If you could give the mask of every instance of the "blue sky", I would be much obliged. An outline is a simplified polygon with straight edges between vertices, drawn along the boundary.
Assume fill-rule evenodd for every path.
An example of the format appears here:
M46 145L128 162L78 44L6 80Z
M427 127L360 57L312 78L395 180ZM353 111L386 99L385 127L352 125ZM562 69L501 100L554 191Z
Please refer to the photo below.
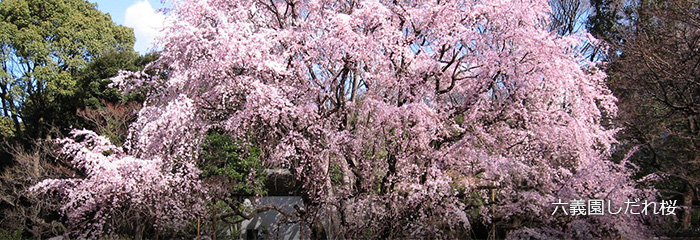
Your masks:
M159 0L89 0L90 2L97 3L99 11L109 13L113 21L120 25L127 26L133 28L136 38L134 49L143 55L153 49L153 44L155 39L159 33L158 29L163 26L164 15L156 10L170 5L170 3L163 3Z

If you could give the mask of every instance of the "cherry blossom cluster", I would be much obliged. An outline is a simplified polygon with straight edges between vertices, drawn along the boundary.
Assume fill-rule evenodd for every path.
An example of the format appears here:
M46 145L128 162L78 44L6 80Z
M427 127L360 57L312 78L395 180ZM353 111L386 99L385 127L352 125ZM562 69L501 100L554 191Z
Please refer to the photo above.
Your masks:
M115 146L106 138L88 130L72 130L72 137L58 141L63 145L62 153L68 157L75 168L85 176L68 179L51 179L45 180L32 187L32 191L58 196L63 205L61 209L68 220L68 234L82 238L97 238L107 236L124 224L142 224L168 231L181 231L187 222L204 211L202 197L204 192L198 179L199 170L191 164L184 163L179 166L168 166L161 158L141 159L125 154L123 149Z
M559 37L545 28L549 6L546 0L343 1L329 0L300 1L186 0L176 2L172 12L173 21L165 31L163 52L155 67L168 75L149 96L130 135L128 153L140 158L177 162L179 158L194 161L202 138L211 128L224 132L242 142L256 145L262 150L261 159L266 166L289 169L300 183L306 211L300 217L307 223L330 218L335 237L358 238L372 234L380 238L423 237L462 237L475 224L506 226L512 237L643 237L652 233L639 216L613 215L593 220L551 216L551 204L558 199L610 199L618 202L637 197L653 200L653 191L641 189L630 177L631 171L622 163L608 161L617 129L603 124L616 114L615 99L605 85L605 74L593 63L575 56L575 45L589 38L578 36ZM130 85L125 72L120 79L122 86L147 86L152 77L138 72Z

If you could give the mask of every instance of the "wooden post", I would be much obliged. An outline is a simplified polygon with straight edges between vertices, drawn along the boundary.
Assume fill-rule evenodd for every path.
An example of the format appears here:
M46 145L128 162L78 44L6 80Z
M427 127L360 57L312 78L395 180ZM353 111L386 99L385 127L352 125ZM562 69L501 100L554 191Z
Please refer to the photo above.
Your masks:
M197 219L197 240L200 240L200 233L201 219L199 216Z

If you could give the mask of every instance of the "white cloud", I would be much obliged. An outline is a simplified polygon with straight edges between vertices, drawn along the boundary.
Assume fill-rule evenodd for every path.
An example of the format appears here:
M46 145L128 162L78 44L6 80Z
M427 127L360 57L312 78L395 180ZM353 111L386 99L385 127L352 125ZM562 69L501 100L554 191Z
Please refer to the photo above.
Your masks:
M141 0L128 7L125 13L125 25L134 29L135 37L136 37L135 50L144 53L148 50L152 49L157 37L161 35L161 29L163 26L165 18L164 14L156 11L147 0Z

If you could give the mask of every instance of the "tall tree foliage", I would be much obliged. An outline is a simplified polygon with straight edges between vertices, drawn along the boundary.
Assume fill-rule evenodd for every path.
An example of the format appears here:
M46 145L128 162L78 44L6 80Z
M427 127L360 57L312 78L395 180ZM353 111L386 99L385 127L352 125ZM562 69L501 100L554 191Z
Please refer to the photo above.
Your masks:
M123 96L119 89L111 86L111 78L117 75L119 70L132 71L136 71L144 69L148 64L158 58L158 53L151 53L141 56L136 52L132 51L109 51L96 58L93 59L75 76L78 82L77 91L77 99L76 104L82 107L97 107L104 106L104 102L114 103L135 101L136 102L142 102L144 97L139 93Z
M119 158L130 159L158 159L167 167L195 162L205 135L214 129L241 143L240 150L259 149L259 159L268 167L288 168L301 183L304 206L288 220L306 224L328 219L329 236L350 238L445 237L465 237L474 226L488 226L492 234L508 232L513 237L576 237L645 236L651 233L638 215L606 215L596 219L552 216L553 202L562 200L606 198L619 207L627 199L651 196L629 179L629 169L607 160L615 131L602 126L603 117L616 114L615 100L604 83L605 74L585 59L576 58L574 46L583 41L573 36L558 37L548 31L548 1L261 1L213 0L178 2L159 62L170 75L167 81L146 72L123 73L118 82L127 90L150 86L151 90ZM68 190L67 207L90 188L46 182L39 188ZM104 168L94 167L89 178L81 180L81 184L95 184ZM106 202L115 195L105 190L96 202ZM73 221L82 228L93 226L85 222ZM79 142L71 142L69 149L78 149ZM99 157L97 147L90 156ZM254 143L256 148L244 147Z
M74 120L74 112L64 110L64 103L72 102L78 82L75 76L90 60L110 51L132 51L134 39L132 29L122 26L117 26L108 15L97 10L95 5L84 0L5 0L0 3L0 60L2 67L0 74L0 97L2 102L0 114L5 118L9 118L13 124L15 135L27 133L29 137L39 137L46 134L46 130L52 126L70 126L66 121Z
M620 113L620 122L625 128L619 136L625 146L640 145L640 150L632 160L639 164L644 172L656 172L666 177L664 182L658 185L664 198L682 199L685 210L682 219L682 227L686 229L691 227L691 210L696 203L700 184L699 169L700 132L698 125L700 110L700 38L700 4L693 0L676 0L662 1L646 0L631 3L625 11L613 12L622 20L616 21L607 32L612 36L610 42L617 54L611 54L611 64L608 70L610 77L609 84L619 99Z
M590 33L599 39L614 43L615 42L620 40L619 32L618 28L620 28L620 21L622 17L623 7L626 1L622 0L593 0L591 3L592 12L588 17L586 23L586 27Z
M116 76L120 70L135 71L144 69L148 64L157 58L157 54L153 53L142 56L133 51L112 51L93 60L75 76L78 84L76 88L74 97L69 101L62 103L66 116L76 114L78 118L68 121L72 127L92 129L97 133L108 137L113 144L121 145L127 137L129 124L136 119L136 115L144 98L144 93L138 92L123 96L120 90L109 85L113 82L109 78Z

